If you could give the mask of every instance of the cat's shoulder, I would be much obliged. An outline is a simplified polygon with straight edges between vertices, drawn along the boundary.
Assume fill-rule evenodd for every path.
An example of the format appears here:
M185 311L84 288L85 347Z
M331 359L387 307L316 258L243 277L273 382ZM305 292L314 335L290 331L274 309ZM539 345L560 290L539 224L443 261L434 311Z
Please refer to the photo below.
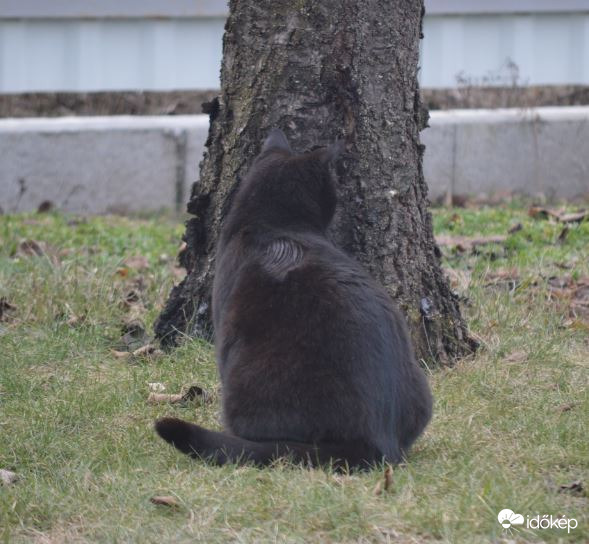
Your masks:
M278 236L268 240L260 249L260 264L266 273L275 279L280 281L284 280L289 273L300 267L303 263L307 249L306 245L300 241L288 236Z

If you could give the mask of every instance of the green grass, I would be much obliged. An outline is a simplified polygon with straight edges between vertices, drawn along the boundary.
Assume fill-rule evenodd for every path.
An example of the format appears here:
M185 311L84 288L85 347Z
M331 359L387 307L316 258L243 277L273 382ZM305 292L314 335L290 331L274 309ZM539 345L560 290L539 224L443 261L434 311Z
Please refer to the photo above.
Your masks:
M17 308L0 323L0 468L11 469L21 477L15 485L0 487L0 541L11 542L413 542L584 541L589 539L587 494L559 493L559 486L580 480L589 487L588 394L589 331L583 318L570 319L567 299L555 297L547 281L551 276L589 277L589 222L571 227L564 242L557 241L562 225L530 219L523 207L434 210L436 232L454 235L504 234L516 222L524 226L500 246L482 246L475 255L446 252L445 267L453 268L471 330L482 341L479 353L450 369L432 370L430 377L436 401L434 418L406 465L394 469L392 490L376 496L374 489L383 471L345 476L281 464L271 469L214 467L183 457L156 437L151 427L155 418L170 414L217 427L219 403L167 406L147 404L148 382L162 382L172 394L186 384L198 384L214 392L217 383L212 348L200 342L189 342L156 360L122 360L112 354L128 311L121 302L127 290L142 284L140 314L150 328L173 283L172 265L183 229L181 224L165 218L134 220L108 216L78 221L59 215L0 216L0 295ZM580 526L569 534L564 530L527 530L505 534L495 516L504 507L525 515L563 515L577 519ZM27 238L47 243L46 256L19 255L19 243ZM124 258L135 255L146 256L150 266L143 271L124 267ZM175 495L180 507L171 509L148 502L153 495ZM494 280L506 271L517 276L517 287Z

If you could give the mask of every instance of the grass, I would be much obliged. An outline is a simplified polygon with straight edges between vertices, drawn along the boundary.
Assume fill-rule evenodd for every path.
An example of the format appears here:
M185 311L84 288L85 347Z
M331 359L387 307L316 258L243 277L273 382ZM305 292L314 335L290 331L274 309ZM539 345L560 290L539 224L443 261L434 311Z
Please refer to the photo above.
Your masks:
M168 406L147 404L148 382L163 382L172 393L186 384L198 384L213 392L217 381L211 346L192 341L157 359L119 359L112 353L130 309L122 301L130 288L138 292L142 303L132 308L150 327L174 282L173 263L183 226L166 218L136 220L114 217L78 219L55 214L0 216L0 296L15 307L0 323L0 466L21 476L17 484L0 487L0 541L10 542L409 542L588 541L587 493L559 492L559 487L578 480L589 486L588 327L582 317L570 318L568 294L551 290L550 276L569 276L573 282L589 275L589 221L571 227L564 241L558 240L562 225L528 218L525 207L514 204L508 207L434 211L435 232L453 235L505 234L518 221L523 226L501 245L481 246L475 254L446 252L444 262L464 300L464 311L482 346L476 356L449 368L430 371L435 398L435 417L405 466L394 468L392 489L377 496L373 491L383 471L345 476L281 464L271 469L207 466L179 454L156 437L151 423L160 416L172 414L210 426L218 426L218 402ZM496 514L506 507L524 515L564 515L579 522L570 533L562 529L503 531ZM40 241L43 256L28 256L18 247L24 239ZM175 508L154 505L148 500L155 495L174 495L180 505ZM145 256L148 267L126 266L126 257Z

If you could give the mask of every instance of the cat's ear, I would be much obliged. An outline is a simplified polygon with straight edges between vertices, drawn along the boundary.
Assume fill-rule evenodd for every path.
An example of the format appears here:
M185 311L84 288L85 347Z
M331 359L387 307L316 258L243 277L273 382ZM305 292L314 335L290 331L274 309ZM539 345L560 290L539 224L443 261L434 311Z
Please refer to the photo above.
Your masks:
M261 152L263 153L271 149L278 149L292 153L292 150L288 141L284 133L280 128L274 128L270 130L263 144Z
M331 164L335 163L346 150L346 144L344 140L340 139L323 149L320 155L321 162L325 164Z

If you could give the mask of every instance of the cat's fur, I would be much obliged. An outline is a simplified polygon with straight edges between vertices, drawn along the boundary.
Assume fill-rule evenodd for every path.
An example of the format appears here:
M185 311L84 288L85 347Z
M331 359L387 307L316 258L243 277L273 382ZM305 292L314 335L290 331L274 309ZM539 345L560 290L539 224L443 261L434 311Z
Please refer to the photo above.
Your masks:
M252 462L263 466L284 455L296 461L359 468L383 461L398 463L430 420L432 407L431 395L425 376L416 363L404 318L393 305L387 293L355 261L332 244L325 235L336 206L336 190L328 167L342 149L342 143L301 155L293 154L283 133L274 128L236 194L224 224L217 249L213 299L216 353L222 386L225 432L213 431L170 417L156 422L157 432L181 451L222 464L228 462Z

